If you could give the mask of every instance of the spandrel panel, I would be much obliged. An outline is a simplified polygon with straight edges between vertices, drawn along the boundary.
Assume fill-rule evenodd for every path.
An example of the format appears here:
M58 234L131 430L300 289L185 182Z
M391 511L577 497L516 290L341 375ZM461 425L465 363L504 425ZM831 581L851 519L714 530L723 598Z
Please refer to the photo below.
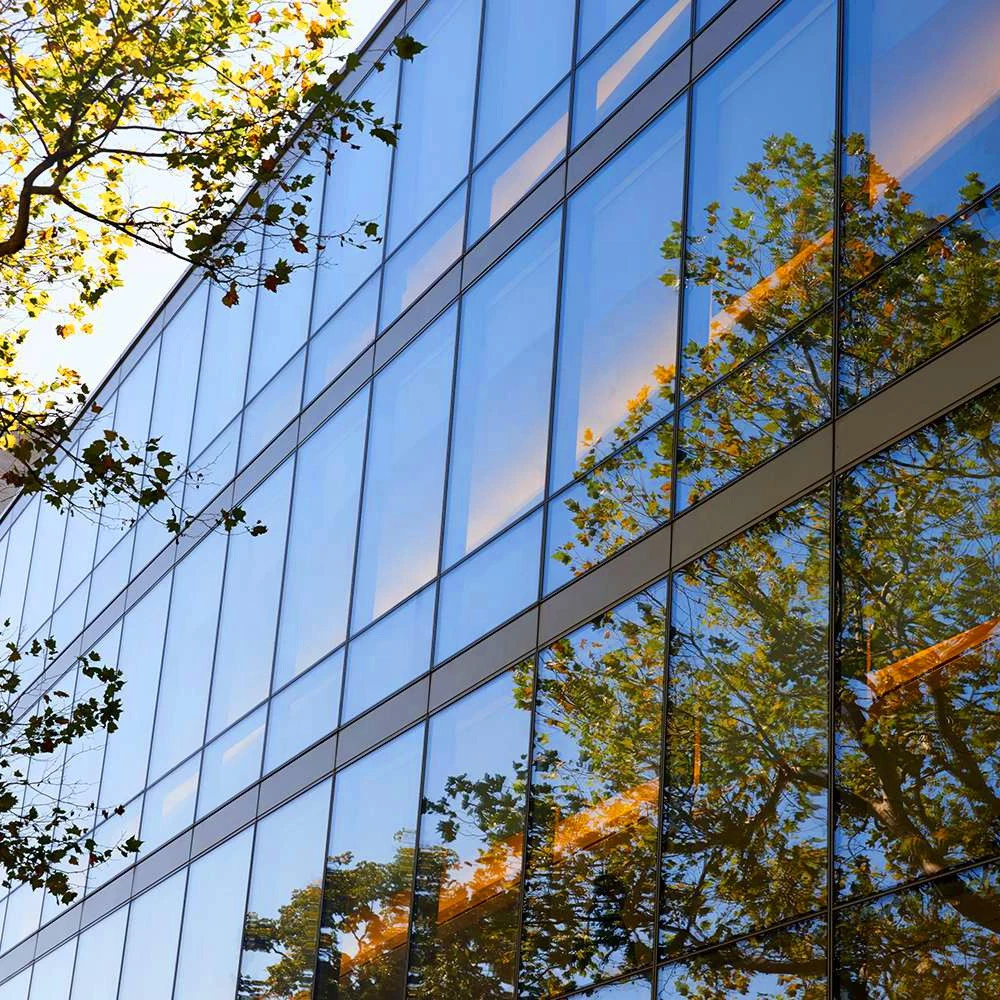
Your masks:
M843 894L860 894L996 853L1000 806L1000 595L996 571L1000 537L996 498L1000 484L1000 394L994 389L857 467L839 482L838 541L841 604L838 616L837 778L840 807L836 847L838 876Z
M178 872L132 901L128 910L128 922L119 993L120 1000L141 996L145 1000L171 1000L187 877L187 869Z
M531 777L519 987L523 996L534 997L580 988L652 962L655 950L653 925L655 908L662 721L662 688L665 653L665 585L657 584L540 653Z
M667 744L669 748L662 843L663 889L660 914L662 952L677 955L726 938L766 928L822 907L826 897L827 844L828 740L829 502L823 494L790 506L693 563L673 578Z
M832 292L836 12L833 0L794 0L784 3L694 85L693 100L684 319L683 392L688 398L823 305ZM663 227L665 263L676 268L681 248L679 228L669 232Z

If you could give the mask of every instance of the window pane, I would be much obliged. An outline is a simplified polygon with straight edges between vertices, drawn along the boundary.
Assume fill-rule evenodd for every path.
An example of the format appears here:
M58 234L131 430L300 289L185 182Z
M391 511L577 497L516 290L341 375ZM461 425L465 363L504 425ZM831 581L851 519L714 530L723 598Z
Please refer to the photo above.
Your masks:
M537 511L462 563L443 578L441 583L440 606L435 652L435 662L443 661L538 599L538 574L542 529L542 511Z
M115 1000L117 995L128 912L128 907L121 907L114 913L80 935L73 977L72 1000Z
M528 830L520 988L531 995L561 992L614 976L654 959L653 935L661 747L661 717L665 627L665 585L658 584L540 653Z
M434 587L428 587L405 604L395 610L352 641L349 645L342 720L345 722L425 672L429 669L434 606Z
M180 832L193 822L200 767L200 755L196 755L154 785L146 792L143 811L140 837L143 843L143 853L148 854Z
M690 0L647 0L578 69L574 102L573 142L577 144L610 115L662 65L687 39L690 33Z
M89 894L109 882L135 863L137 856L134 852L123 854L117 849L127 841L139 835L143 797L141 794L125 806L122 813L111 812L109 818L99 823L93 833L93 837L99 848L114 849L111 857L107 860L90 867L87 874L86 890Z
M257 780L260 776L264 744L266 717L265 706L261 708L234 726L208 746L204 751L198 799L197 817L202 817Z
M31 636L49 617L53 610L57 577L66 523L65 514L46 502L40 504L37 521L29 575L20 622L22 636ZM78 474L73 470L66 470L66 475L76 478Z
M93 571L88 599L87 617L91 620L116 596L125 588L128 583L134 537L134 531L118 539L118 544Z
M546 463L561 216L556 213L500 262L466 295L463 305L453 426L444 555L446 567L488 539L542 499Z
M860 893L995 853L1000 810L1000 590L996 570L1000 546L996 498L1000 483L1000 393L992 391L861 465L840 481L838 553L842 602L839 618L838 776L840 809L837 846L839 877L847 893Z
M430 722L416 881L408 996L415 998L458 996L471 1000L485 1000L512 995L517 931L532 674L531 662L505 674L434 717Z
M32 889L30 885L23 884L9 894L0 950L4 952L38 929L44 892L40 889Z
M503 216L565 155L568 121L569 86L568 81L550 96L479 168L473 176L470 197L468 243L472 243Z
M586 990L576 995L579 1000L647 1000L651 996L652 988L650 976L646 974L623 981Z
M236 991L253 832L248 829L193 863L190 870L173 1000L204 1000L209 997L232 997Z
M240 444L239 463L241 469L254 457L299 413L301 401L303 376L305 368L305 352L301 351L248 405L244 414Z
M187 873L184 869L131 902L119 995L120 1000L142 996L144 1000L171 1000Z
M337 774L332 812L330 841L324 879L323 909L316 995L347 1000L358 998L403 996L404 987L423 738L423 726L417 727Z
M919 236L922 231L957 212L969 200L1000 179L1000 70L995 54L1000 42L1000 7L988 0L851 0L847 4L845 115L845 266L850 277L859 277Z
M30 1000L68 1000L70 992L76 946L76 939L68 942L35 963L31 980Z
M662 948L669 955L692 950L717 940L768 927L824 905L827 861L827 705L830 516L826 497L796 503L698 560L673 577L668 728L669 763L662 848L664 896L661 905Z
M400 243L468 171L481 8L481 0L434 0L409 26L410 33L428 47L421 57L403 65L399 120L405 124L398 143L394 162L390 230L390 249Z
M0 986L0 1000L27 1000L32 969L29 966L16 976Z
M15 642L22 625L21 618L39 508L39 502L35 501L19 517L9 532L8 552L5 564L3 581L0 590L0 605L10 610L4 613L4 618L9 616L11 620L10 636Z
M214 735L266 698L269 690L287 525L293 463L288 461L243 502L249 522L262 521L269 530L256 538L246 531L230 534L209 716L208 735Z
M453 364L456 311L451 309L375 378L360 540L353 604L352 629L357 630L386 611L434 576L437 570L447 433Z
M700 30L711 18L728 4L730 0L697 0L697 26Z
M683 101L668 110L570 199L568 211L551 486L561 486L597 455L603 455L671 409L676 350L677 291L661 282L664 263L660 248L665 236L663 219L680 218L683 177L685 112Z
M253 870L243 936L243 947L237 999L267 997L273 1000L291 1000L311 996L320 916L324 848L330 804L331 783L326 781L259 821L254 848Z
M570 68L575 10L575 0L550 0L541 6L534 0L486 0L482 62L480 69L476 145L476 161L481 160L566 74Z
M365 434L368 412L368 390L362 390L299 448L284 584L274 686L281 686L341 644L346 636L348 607L355 548Z
M689 396L821 306L831 293L832 281L836 18L833 0L792 0L783 4L694 87L684 326L684 393ZM672 274L676 271L681 246L675 229L663 250Z
M620 21L629 10L637 4L638 0L581 0L578 51L581 56L586 54L606 33Z

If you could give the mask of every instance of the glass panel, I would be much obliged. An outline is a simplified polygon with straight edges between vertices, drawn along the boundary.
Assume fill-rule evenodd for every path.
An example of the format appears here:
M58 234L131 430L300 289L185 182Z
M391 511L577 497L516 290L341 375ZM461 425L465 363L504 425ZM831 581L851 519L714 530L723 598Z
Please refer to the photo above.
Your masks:
M794 504L695 562L673 578L668 731L669 756L662 849L664 890L661 905L662 951L673 955L815 911L825 901L827 858L827 705L830 513L826 496Z
M557 212L499 263L464 298L459 350L444 549L445 567L480 545L537 503L543 496L547 448L552 357L558 275L561 215Z
M261 773L266 721L266 711L264 706L234 726L208 746L204 751L198 801L197 815L199 819L258 779Z
M234 996L237 985L253 831L249 828L191 865L177 967L173 1000L201 1000Z
M382 261L382 240L385 235L386 205L392 156L391 146L365 133L354 135L351 140L359 149L338 148L325 185L322 221L323 248L319 255L311 328L318 329ZM374 115L383 118L387 126L395 122L399 69L399 60L389 58L384 71L372 73L354 99L372 101ZM379 228L379 243L366 239L357 224L375 222ZM361 247L339 240L341 235L362 243Z
M332 812L330 841L324 880L323 907L316 996L346 999L403 996L404 987L423 738L423 726L417 727L337 774Z
M1000 65L994 56L1000 43L1000 8L990 0L851 0L846 5L846 47L844 203L844 266L849 277L861 277L886 257L906 246L934 223L946 219L1000 178Z
M633 13L577 70L573 123L573 143L578 143L607 118L686 41L690 33L690 0L649 0Z
M657 880L656 869L665 628L665 585L658 584L540 653L528 829L520 989L528 995L546 995L585 986L651 961L654 953L653 924Z
M146 1000L171 1000L187 873L185 868L132 901L129 911L128 927L118 1000L130 1000L139 996Z
M673 422L668 420L606 460L582 480L554 498L548 505L547 554L544 562L545 594L591 569L637 538L651 531L670 517L671 475L673 456Z
M842 318L840 360L840 406L853 405L1000 314L1000 284L996 279L996 266L1000 256L1000 195L995 197L904 256L846 298Z
M1000 590L996 570L1000 547L996 498L1000 485L1000 392L992 391L862 464L840 481L838 535L841 604L839 616L838 769L839 818L837 856L840 884L847 893L859 893L994 854L1000 814Z
M462 252L463 229L466 195L466 188L463 184L386 263L384 274L380 326L383 330L391 323L431 285Z
M428 670L430 661L435 589L430 586L349 643L342 721L345 722Z
M480 1000L513 995L529 734L532 663L505 674L430 720L423 797L407 996L414 998L452 996Z
M114 913L80 935L73 975L72 1000L116 1000L118 989L128 911L128 907L121 907Z
M651 977L647 974L599 987L589 989L575 995L574 1000L619 1000L649 1000L652 989Z
M233 477L236 471L242 415L238 415L220 435L204 449L191 465L192 476L185 485L185 507L192 512L200 511Z
M578 51L581 56L585 54L619 22L629 10L637 4L638 0L581 0L579 30Z
M200 746L203 742L227 539L222 533L213 533L204 539L175 569L150 765L150 777L156 779Z
M274 680L274 687L281 686L341 644L346 636L349 599L355 549L366 423L368 416L368 391L366 387L301 446L298 453Z
M473 176L470 197L468 243L472 243L503 216L564 156L567 142L569 87L568 81L560 87L482 164Z
M576 0L548 0L544 5L532 0L486 0L476 128L476 161L487 154L570 70Z
M441 582L440 607L435 649L435 663L444 660L513 616L538 598L538 575L543 519L539 510L473 555L445 576Z
M804 329L785 338L708 391L681 412L678 457L678 510L703 498L741 474L760 465L777 452L828 420L831 416L832 334L829 316L825 314Z
M239 459L241 468L281 431L299 413L302 394L302 383L305 367L305 352L301 351L247 407L243 419Z
M390 249L400 243L468 171L481 11L481 0L434 0L410 25L408 31L428 47L421 57L403 65L399 118L405 125L397 146L393 173L390 224Z
M164 778L146 792L142 818L141 835L144 854L148 854L193 823L200 766L200 755L196 755Z
M9 894L0 952L4 952L38 929L44 890L34 889L24 883Z
M23 636L30 636L47 620L53 611L55 591L66 524L65 515L46 502L40 505L31 559L30 570L20 623ZM74 475L73 471L67 470L68 475Z
M106 861L90 867L87 874L86 891L90 893L109 882L136 862L137 856L134 852L123 851L126 842L138 838L142 808L142 794L126 805L121 813L111 812L110 817L97 825L93 835L95 841L100 848L114 849L110 858Z
M268 772L291 758L337 727L343 666L343 650L339 650L327 658L272 699L267 731L267 743L264 770Z
M317 332L309 346L306 375L305 402L311 401L331 382L364 350L375 340L380 280L380 276L375 274L362 289Z
M295 1000L311 997L320 917L323 874L323 855L330 804L331 781L325 781L258 822L253 859L253 870L243 934L243 946L237 1000L265 997L275 1000Z
M93 571L88 599L87 618L92 621L128 584L134 536L134 531L130 531Z
M287 526L293 463L287 461L242 503L250 522L262 521L269 530L257 538L244 531L230 534L209 714L208 735L213 736L266 698L269 691Z
M730 0L697 0L697 29L701 28L730 2Z
M0 604L4 609L4 619L11 618L10 638L16 641L22 626L21 618L38 514L39 502L35 501L19 517L9 532L8 552L5 564L3 581L0 590Z
M454 350L456 311L453 307L375 378L358 559L353 600L352 631L361 628L433 577L437 570Z
M73 939L36 962L33 969L30 994L30 1000L68 1000L70 992L77 941Z
M677 290L661 282L664 263L660 248L665 236L662 219L680 218L683 177L685 110L683 102L674 105L570 198L568 210L551 484L555 488L672 409L676 350Z
M27 1000L32 968L29 966L16 976L9 980L0 987L0 1000Z
M97 513L68 511L65 516L66 520L63 550L56 593L56 604L62 602L67 595L78 588L92 568L98 531L98 517ZM18 556L16 541L17 524L8 533L10 554L8 562L12 565ZM0 603L5 607L12 607L5 602L8 586L6 576L0 594ZM65 641L68 636L60 636L60 641ZM84 593L89 589L83 586ZM24 519L23 514L18 523Z
M829 298L832 285L836 16L833 0L792 0L783 4L700 81L694 89L684 320L684 394L694 393L807 316ZM679 226L667 234L664 252L672 282L680 252Z

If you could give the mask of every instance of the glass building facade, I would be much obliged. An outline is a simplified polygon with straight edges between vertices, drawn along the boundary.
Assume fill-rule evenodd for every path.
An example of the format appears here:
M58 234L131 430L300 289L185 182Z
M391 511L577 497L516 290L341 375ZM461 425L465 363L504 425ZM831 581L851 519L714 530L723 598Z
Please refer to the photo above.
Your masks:
M226 310L219 291L191 274L158 310L97 394L103 408L77 445L110 427L132 440L157 436L198 473L183 503L209 511L238 501L269 529L261 538L194 531L175 547L152 516L122 531L123 509L95 523L22 497L0 522L0 601L23 639L54 634L66 648L25 693L25 711L51 686L86 696L73 656L94 647L126 673L122 725L35 765L26 790L125 810L91 820L101 845L138 835L142 852L76 874L80 900L67 907L24 884L0 899L0 1000L366 1000L590 997L599 1000L1000 997L1000 262L1000 8L990 0L414 0L395 5L366 45L369 66L403 27L428 47L415 60L346 82L404 128L395 151L376 143L340 155L313 207L315 227L340 232L355 216L379 221L386 239L364 251L331 243L276 296L263 290Z

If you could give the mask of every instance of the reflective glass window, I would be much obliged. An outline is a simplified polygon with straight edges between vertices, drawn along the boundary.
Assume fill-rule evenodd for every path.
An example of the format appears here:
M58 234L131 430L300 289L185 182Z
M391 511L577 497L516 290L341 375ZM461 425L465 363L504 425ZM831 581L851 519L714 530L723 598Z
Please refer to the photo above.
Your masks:
M694 90L686 271L683 363L685 394L690 396L823 304L832 288L836 15L833 0L793 0L783 4L699 81ZM681 248L678 227L665 233L664 258L675 274Z
M404 124L396 150L393 173L389 236L391 248L399 244L468 171L482 0L433 0L410 25L408 31L427 47L421 57L403 64L399 119Z
M435 589L431 585L351 641L349 646L342 718L345 722L425 672L430 664Z
M93 838L99 847L113 852L107 860L91 866L87 873L86 888L87 892L92 892L109 882L135 863L137 855L125 847L127 841L132 841L139 836L142 805L142 794L124 806L122 813L112 812L103 822L99 822L94 831Z
M249 828L190 865L173 1000L204 1000L209 997L231 997L236 993L253 834Z
M477 169L472 178L470 200L468 242L472 243L511 209L565 155L568 125L569 82L563 84Z
M0 950L4 952L38 929L44 892L40 889L32 889L30 885L23 884L11 892L8 898L7 907Z
M150 778L157 778L198 748L203 741L226 547L225 537L220 531L209 535L175 568L150 764Z
M32 970L30 966L9 980L0 987L0 1000L27 1000Z
M660 583L542 651L539 660L522 928L520 989L529 995L563 992L609 978L651 961L654 954L653 925L657 878L656 869L659 802L665 626L665 586Z
M237 1000L264 997L288 1000L310 996L314 975L321 904L325 844L330 803L331 782L325 781L258 822L254 847L253 865L244 930Z
M197 793L201 757L196 755L149 788L145 794L140 835L144 853L149 853L179 833L193 822Z
M481 1000L513 995L529 734L532 669L530 662L488 684L431 719L429 726L407 995L414 998L435 998L448 995Z
M437 570L454 350L456 311L451 308L375 378L372 419L369 436L362 519L353 599L352 630L356 630L386 611L434 576Z
M541 6L533 0L486 0L476 126L476 161L487 154L569 71L571 61L575 0L550 0Z
M88 599L87 618L92 619L118 595L128 583L134 537L134 530L123 537L116 534L119 542L93 571Z
M10 637L16 640L21 628L21 618L38 515L39 503L35 500L18 518L9 531L8 549L2 585L0 589L0 604L4 609L4 618L11 617Z
M561 486L600 455L606 454L672 408L677 322L677 290L661 281L665 266L660 248L666 236L663 219L680 218L682 200L685 112L683 102L672 107L574 194L568 206L551 486Z
M992 391L860 465L839 482L838 563L840 578L837 796L840 806L836 848L838 875L845 893L861 893L994 854L1000 814L1000 593L996 570L1000 544L996 498L1000 485L1000 392Z
M990 0L851 0L846 5L844 217L844 264L849 277L860 277L887 256L905 247L929 227L950 216L1000 178L1000 69L995 53L1000 43L1000 8Z
M403 996L404 990L424 727L418 726L337 774L332 811L330 839L325 871L316 996L335 996L341 999Z
M56 592L56 604L60 603L72 592L80 588L86 593L87 586L80 587L93 565L98 526L96 513L67 511L65 515L65 530L62 555ZM12 561L17 555L14 531L17 525L8 532L10 555ZM5 578L0 595L0 603L5 607L11 607L3 601L8 587ZM64 642L69 636L56 637Z
M589 989L575 995L580 1000L648 1000L651 994L652 984L648 974L634 977L621 981Z
M202 817L257 780L261 773L266 721L266 708L262 707L226 731L204 750L198 798L197 817Z
M662 847L663 891L660 913L663 952L676 955L718 940L761 929L819 908L825 900L827 860L827 747L830 508L825 496L791 505L673 576L668 727L669 754Z
M351 140L359 149L338 148L325 184L321 230L323 247L319 254L313 305L312 328L317 329L341 306L361 283L381 262L392 151L390 146L367 133L353 135ZM384 118L384 128L397 121L395 116L400 61L391 58L386 60L384 71L371 74L354 99L372 101L374 116ZM361 227L371 221L378 225L378 242L365 237Z
M20 621L22 635L29 636L52 614L60 558L66 523L65 514L46 502L39 505L29 574ZM71 470L66 470L69 476L75 475Z
M116 1000L118 990L128 911L128 907L122 907L84 932L79 939L73 976L71 1000Z
M279 687L333 650L346 636L349 598L357 532L357 524L369 394L366 388L350 401L300 447L298 452L275 669L274 686Z
M119 993L120 1000L141 997L145 1000L171 1000L187 874L183 869L132 901L128 913L128 924Z
M380 326L383 330L419 297L432 283L462 253L463 229L466 199L466 188L464 184L426 221L386 263L383 282Z
M538 502L543 496L547 452L552 356L557 291L561 216L556 213L508 255L466 294L463 304L454 410L444 549L445 567L481 544Z
M30 1000L69 1000L77 941L73 939L34 963L29 996Z
M541 511L537 511L484 547L451 571L441 580L440 601L434 660L440 662L499 625L536 600L538 596L538 580L543 518Z
M184 509L192 512L200 511L233 477L236 471L242 415L238 415L191 463L192 475L185 484Z
M584 61L577 71L573 121L573 142L578 143L610 115L685 42L690 33L690 0L648 0L615 30L605 42Z
M239 464L242 468L298 414L301 402L303 376L305 368L305 351L301 351L247 406L244 415L240 444Z
M729 0L697 0L696 6L697 12L697 26L699 29L703 26L729 3Z
M247 532L234 531L229 538L225 576L209 713L208 735L215 735L265 698L269 692L281 582L281 569L284 555L293 464L287 461L242 503L249 522L263 521L268 530L262 535L254 537Z
M640 0L581 0L580 7L578 50L580 56L584 55L614 27Z

